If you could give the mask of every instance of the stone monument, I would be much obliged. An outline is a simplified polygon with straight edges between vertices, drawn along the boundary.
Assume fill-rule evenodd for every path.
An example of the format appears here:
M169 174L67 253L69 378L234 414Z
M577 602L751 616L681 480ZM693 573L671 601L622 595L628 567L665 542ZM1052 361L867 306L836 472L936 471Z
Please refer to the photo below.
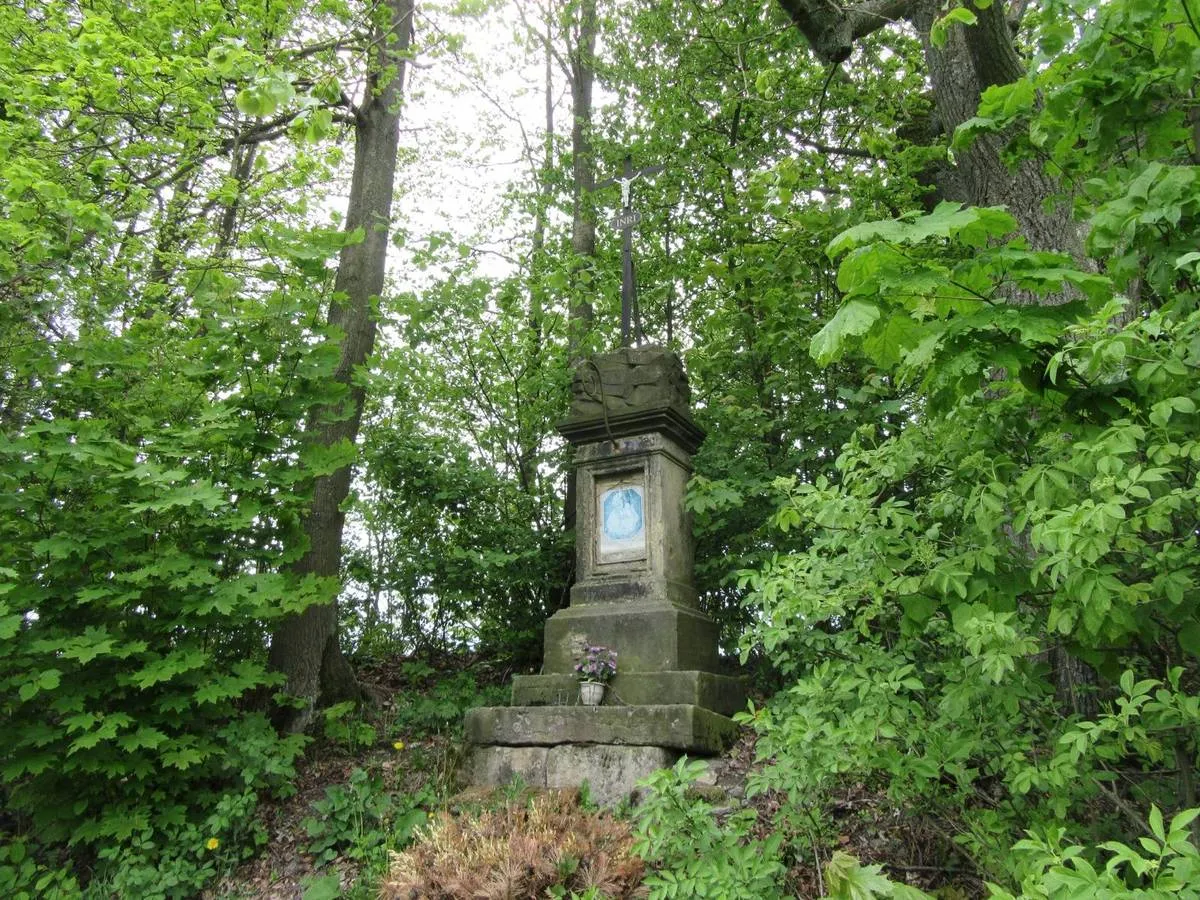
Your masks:
M717 624L696 608L691 521L683 503L693 455L705 436L690 415L688 383L678 356L659 347L626 348L584 360L575 373L569 417L557 427L575 449L577 581L570 593L570 605L546 621L542 674L514 678L511 707L477 708L467 714L466 732L471 748L470 777L475 784L503 784L516 774L533 787L572 787L587 781L596 800L613 803L629 795L638 779L675 761L680 754L711 755L720 752L737 730L729 716L745 704L742 680L717 673ZM588 646L602 645L618 652L618 670L601 707L580 706L574 666Z

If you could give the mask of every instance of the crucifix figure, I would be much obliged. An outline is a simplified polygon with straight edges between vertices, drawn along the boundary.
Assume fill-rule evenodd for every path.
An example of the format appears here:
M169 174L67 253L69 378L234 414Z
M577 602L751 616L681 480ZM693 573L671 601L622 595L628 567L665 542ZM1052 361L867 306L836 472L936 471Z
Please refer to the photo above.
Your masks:
M631 346L632 317L636 306L636 285L634 277L632 250L632 229L641 219L641 215L633 210L631 204L631 189L634 181L641 177L663 171L663 166L657 165L634 170L631 156L626 154L621 176L611 178L597 185L597 189L616 184L621 185L622 208L619 214L609 221L612 228L621 228L623 237L622 254L623 271L622 276L622 301L621 326L622 346Z

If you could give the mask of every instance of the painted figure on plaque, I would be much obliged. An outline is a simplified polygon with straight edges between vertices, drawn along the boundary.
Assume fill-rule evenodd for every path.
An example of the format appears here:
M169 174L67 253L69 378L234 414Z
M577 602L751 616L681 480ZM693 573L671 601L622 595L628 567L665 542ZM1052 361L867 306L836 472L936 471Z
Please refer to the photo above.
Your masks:
M601 503L601 554L643 549L644 545L644 523L643 494L641 486L622 486L605 491Z

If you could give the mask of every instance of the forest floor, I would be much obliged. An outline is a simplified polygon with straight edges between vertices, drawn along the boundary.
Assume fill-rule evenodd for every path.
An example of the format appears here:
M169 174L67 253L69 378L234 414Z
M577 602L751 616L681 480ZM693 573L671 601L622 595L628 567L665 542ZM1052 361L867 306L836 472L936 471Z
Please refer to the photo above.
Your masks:
M366 900L375 896L388 864L388 856L429 813L478 805L479 792L464 791L457 772L464 755L460 721L466 708L503 703L511 673L493 671L460 658L435 663L396 660L364 667L359 675L375 702L362 717L336 720L299 761L290 797L265 801L260 811L266 840L260 852L205 892L205 900ZM821 848L810 857L793 859L786 881L790 897L823 897L826 892L822 872L830 854L838 849L857 858L862 865L881 864L888 877L950 898L983 896L983 883L948 864L945 835L934 834L915 811L898 808L882 793L850 778L826 802L818 817L820 833L798 834L794 844ZM757 766L754 736L748 729L723 757L709 761L709 771L696 786L720 820L749 805L759 813L758 837L768 836L784 798L769 792L746 798L747 779Z

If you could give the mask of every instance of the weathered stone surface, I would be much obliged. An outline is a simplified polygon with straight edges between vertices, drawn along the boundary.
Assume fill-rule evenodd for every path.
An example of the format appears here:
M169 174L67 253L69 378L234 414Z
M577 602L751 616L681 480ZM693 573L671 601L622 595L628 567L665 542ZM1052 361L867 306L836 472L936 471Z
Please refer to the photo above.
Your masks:
M476 708L467 713L465 725L467 742L478 745L543 746L578 743L656 746L702 755L714 755L721 752L735 738L737 726L731 719L694 705L678 704L616 707L565 707L557 706Z
M578 581L571 591L571 605L610 602L670 602L694 607L696 595L693 585L694 556L690 517L684 501L691 470L690 453L662 433L644 433L635 437L578 445L576 457L576 558ZM626 550L615 556L604 552L600 537L602 495L613 486L632 486L644 495L644 534L640 548Z
M467 775L471 784L484 787L502 787L511 783L515 775L527 786L538 789L580 788L586 781L591 799L600 805L615 806L635 796L638 781L658 770L673 765L680 756L678 752L659 747L590 744L547 747L490 746L473 748L467 763Z
M690 391L682 365L677 355L660 347L623 348L613 353L594 355L577 367L572 380L572 401L568 418L557 427L573 444L656 431L674 435L690 452L696 450L705 435L692 420L689 409Z
M606 693L605 705L619 705L692 704L728 716L745 708L746 694L744 679L699 671L669 671L646 673L619 671ZM578 703L578 682L572 674L516 675L513 683L512 706L574 705Z
M660 747L648 746L619 746L594 744L557 746L549 749L546 765L546 786L550 788L575 788L587 783L590 798L600 805L615 806L634 797L638 781L658 770L669 767L679 758L680 753Z
M618 651L618 672L713 671L718 665L717 649L718 627L712 620L695 610L661 602L629 602L572 606L558 612L545 623L543 672L551 674L569 674L587 646L601 645Z
M696 609L692 523L684 502L693 454L705 437L689 412L689 387L678 357L660 348L628 348L585 361L575 374L570 415L558 429L575 446L577 576L570 607L555 614L546 624L543 675L519 677L514 681L514 707L474 709L466 715L466 739L474 746L468 775L475 784L505 784L515 775L535 787L575 787L586 781L599 801L614 804L628 796L639 779L673 762L680 754L715 755L735 738L737 727L727 716L745 704L741 680L716 674L718 625ZM619 652L618 675L611 687L612 706L578 707L573 667L588 646L602 645Z
M467 760L466 770L469 784L484 786L501 786L509 784L515 776L531 787L546 788L547 757L550 749L546 747L478 746L472 748Z

